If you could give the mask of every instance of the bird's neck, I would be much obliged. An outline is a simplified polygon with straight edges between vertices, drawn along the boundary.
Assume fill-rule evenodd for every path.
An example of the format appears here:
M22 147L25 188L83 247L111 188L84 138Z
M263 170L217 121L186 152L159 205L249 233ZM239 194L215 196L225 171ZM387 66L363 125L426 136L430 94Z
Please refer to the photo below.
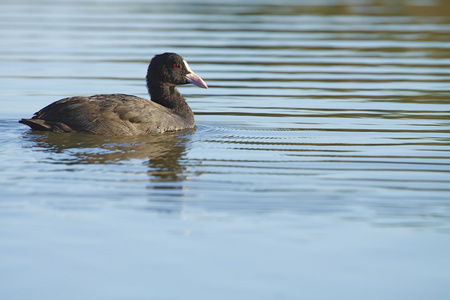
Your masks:
M171 110L175 113L186 118L186 117L193 118L193 114L189 106L185 100L174 85L160 84L162 85L152 85L148 84L148 88L150 96L152 101L157 103Z

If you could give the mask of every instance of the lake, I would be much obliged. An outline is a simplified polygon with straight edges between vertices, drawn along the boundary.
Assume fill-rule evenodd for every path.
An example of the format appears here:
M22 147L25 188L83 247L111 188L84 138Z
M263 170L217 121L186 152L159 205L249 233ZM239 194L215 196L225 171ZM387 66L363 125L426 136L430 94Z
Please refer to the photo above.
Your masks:
M0 273L0 299L277 299L389 299L450 299L450 0L389 1L359 0L210 1L80 0L5 0L0 2ZM196 130L145 136L119 137L33 132L19 121L60 98L107 93L123 93L148 98L144 78L150 58L165 51L181 54L210 87L207 91L188 84L179 88L196 115Z

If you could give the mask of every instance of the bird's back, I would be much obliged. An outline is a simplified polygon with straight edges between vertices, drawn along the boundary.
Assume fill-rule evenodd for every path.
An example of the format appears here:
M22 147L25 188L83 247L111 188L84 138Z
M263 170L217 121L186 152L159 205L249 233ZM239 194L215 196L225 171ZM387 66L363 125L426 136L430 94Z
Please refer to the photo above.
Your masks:
M134 135L155 133L159 133L167 131L172 131L194 127L194 119L189 119L183 118L165 107L149 100L135 96L120 94L104 94L88 97L77 97L65 98L55 102L47 106L35 113L31 119L23 119L19 121L29 126L34 130L44 130L58 132L80 132L104 135Z

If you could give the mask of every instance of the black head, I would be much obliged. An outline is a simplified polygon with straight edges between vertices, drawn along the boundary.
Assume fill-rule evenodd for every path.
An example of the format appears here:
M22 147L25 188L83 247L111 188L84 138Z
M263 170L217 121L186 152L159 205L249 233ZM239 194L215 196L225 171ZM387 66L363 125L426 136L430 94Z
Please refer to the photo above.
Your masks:
M165 85L174 86L191 83L203 88L207 88L206 83L197 75L192 71L186 61L179 55L175 53L164 53L155 56L151 61L148 69L146 78L148 87L153 86Z

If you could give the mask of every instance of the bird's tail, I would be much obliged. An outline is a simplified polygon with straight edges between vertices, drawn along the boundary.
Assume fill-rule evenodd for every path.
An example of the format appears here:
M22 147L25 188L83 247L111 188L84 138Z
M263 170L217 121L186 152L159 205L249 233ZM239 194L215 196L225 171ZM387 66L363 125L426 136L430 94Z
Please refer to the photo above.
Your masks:
M50 131L52 130L51 126L48 125L45 120L39 119L22 119L18 122L28 125L32 130L43 131Z

